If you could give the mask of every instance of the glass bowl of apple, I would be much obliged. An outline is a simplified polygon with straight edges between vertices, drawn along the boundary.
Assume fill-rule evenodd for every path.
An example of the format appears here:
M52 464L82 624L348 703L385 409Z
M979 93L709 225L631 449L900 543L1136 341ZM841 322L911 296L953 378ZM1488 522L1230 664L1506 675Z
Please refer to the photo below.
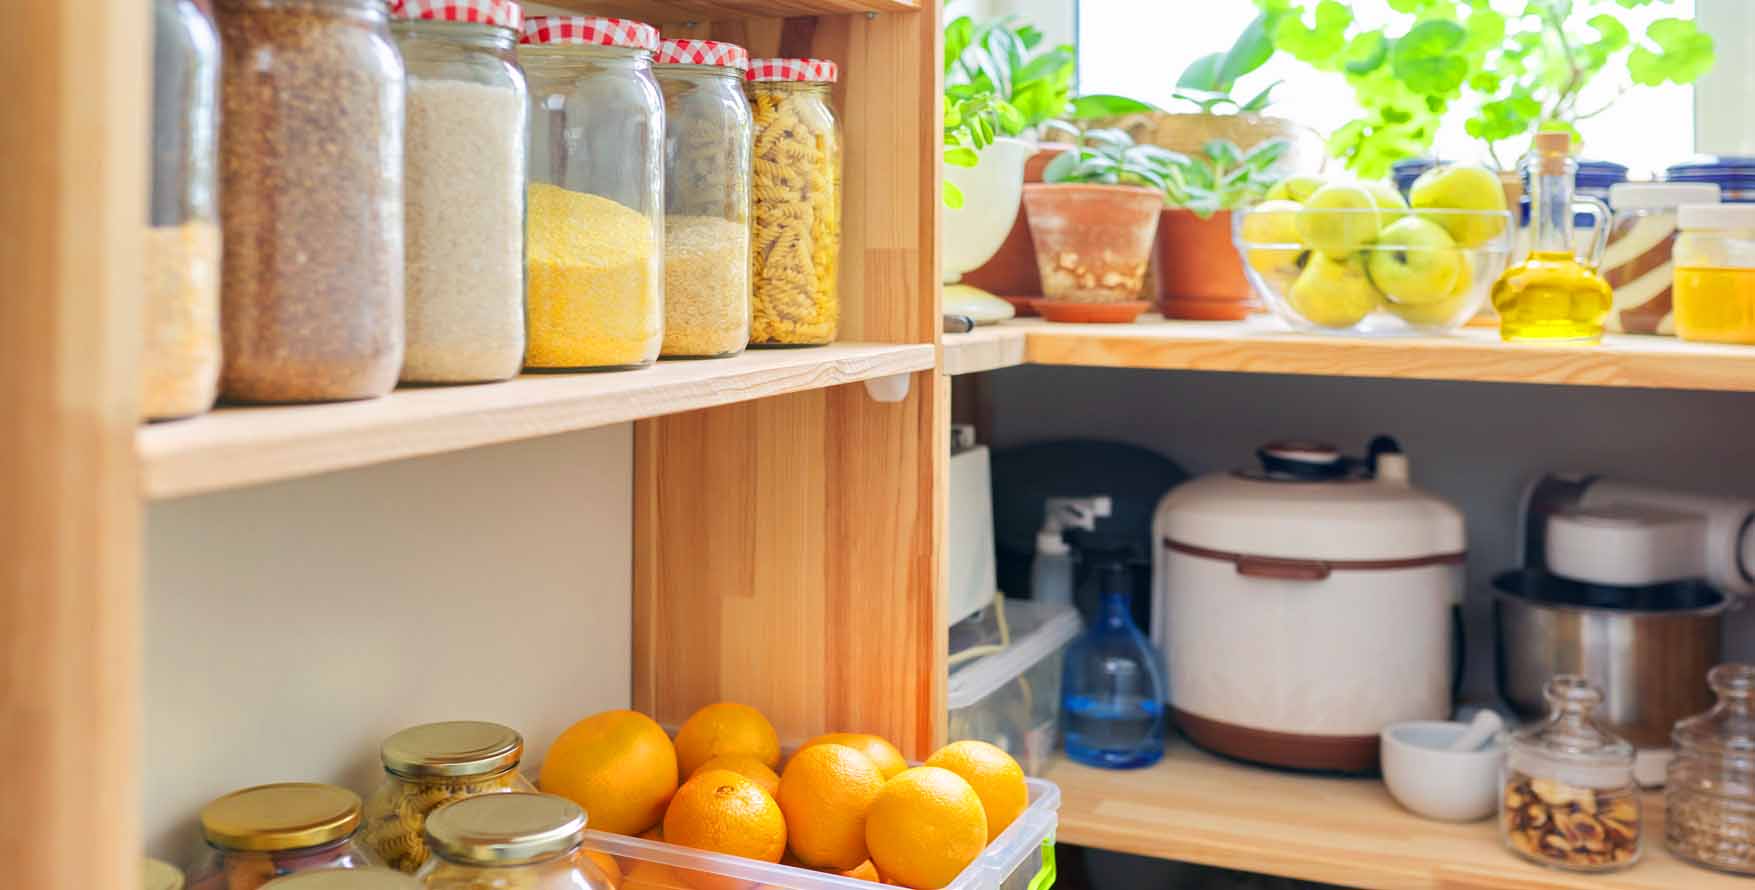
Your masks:
M1455 166L1430 171L1414 184L1407 199L1387 182L1328 181L1300 175L1279 183L1261 204L1233 216L1233 238L1253 286L1277 317L1299 331L1377 336L1445 334L1460 328L1480 311L1511 253L1515 230L1498 176L1482 168Z

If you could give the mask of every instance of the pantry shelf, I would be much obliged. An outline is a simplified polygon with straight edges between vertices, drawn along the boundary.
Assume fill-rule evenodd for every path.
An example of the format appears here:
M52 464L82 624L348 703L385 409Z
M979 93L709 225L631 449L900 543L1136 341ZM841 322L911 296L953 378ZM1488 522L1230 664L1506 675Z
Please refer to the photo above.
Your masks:
M842 343L813 349L752 351L726 360L664 362L645 370L615 373L527 375L506 383L456 387L401 389L383 399L339 404L224 408L197 419L145 426L135 436L145 496L156 499L178 497L613 424L930 369L935 349L929 344L905 345Z
M1643 860L1628 871L1605 876L1567 874L1519 861L1502 846L1494 821L1454 824L1423 820L1398 807L1379 781L1294 774L1237 764L1201 752L1175 740L1160 763L1142 771L1105 771L1056 759L1044 774L1062 790L1058 841L1070 844L1372 890L1726 890L1749 887L1748 880L1690 866L1664 852L1661 795L1646 796Z
M1665 337L1609 336L1600 346L1513 344L1502 343L1493 329L1472 329L1444 338L1342 338L1289 333L1266 319L1241 322L1180 322L1151 317L1130 325L1052 324L1038 320L1017 320L967 334L945 334L943 371L953 375L1027 364L1517 383L1693 390L1755 391L1755 348L1692 343Z
M545 5L589 14L631 18L655 24L672 24L758 17L782 17L919 11L919 0L546 0Z

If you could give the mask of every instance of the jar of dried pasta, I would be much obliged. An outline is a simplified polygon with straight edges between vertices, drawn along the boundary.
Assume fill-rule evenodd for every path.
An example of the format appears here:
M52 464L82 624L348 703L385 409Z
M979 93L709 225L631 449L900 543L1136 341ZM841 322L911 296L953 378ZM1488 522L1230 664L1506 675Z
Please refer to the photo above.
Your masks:
M487 722L455 721L414 726L391 735L381 746L381 759L388 778L365 803L362 843L389 866L411 874L429 858L422 832L428 815L443 803L481 794L535 790L517 771L524 749L522 737L509 727Z
M754 112L751 346L791 346L828 344L836 338L840 309L837 281L841 234L842 134L831 104L831 90L839 75L835 62L817 59L760 59L752 61L746 87Z
M214 0L222 47L220 190L224 248L222 292L223 367L220 394L233 401L302 402L371 398L394 388L404 355L403 167L404 65L389 32L385 0Z
M665 327L662 357L725 357L742 352L750 339L750 195L752 116L741 86L749 64L747 51L733 44L705 40L669 39L662 41L656 59L656 73L665 101Z
M629 20L591 16L541 16L525 20L519 56L528 78L531 98L531 157L527 205L526 367L533 370L641 368L657 360L663 336L663 194L664 107L651 66L659 35L653 26Z
M277 877L313 870L366 868L375 864L370 855L354 841L361 819L361 800L355 793L336 786L311 783L286 783L253 787L228 794L205 805L199 817L207 849L187 875L188 890L257 890Z
M426 823L426 838L433 856L418 874L428 890L483 890L487 888L516 888L520 890L612 890L609 878L582 850L587 815L578 805L562 797L531 792L480 796L449 803L434 812Z

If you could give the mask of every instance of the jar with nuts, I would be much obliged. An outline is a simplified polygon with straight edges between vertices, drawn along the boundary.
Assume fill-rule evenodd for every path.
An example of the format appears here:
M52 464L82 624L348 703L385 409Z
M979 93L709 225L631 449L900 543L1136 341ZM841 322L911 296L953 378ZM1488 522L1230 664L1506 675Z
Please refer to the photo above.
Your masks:
M1669 766L1666 784L1666 847L1679 858L1717 869L1755 875L1755 665L1727 664L1712 668L1707 678L1719 701L1705 713L1678 722L1671 734L1676 756Z
M1602 872L1628 868L1638 860L1641 850L1641 805L1633 773L1635 753L1631 744L1605 730L1591 714L1604 696L1580 675L1556 675L1544 691L1551 710L1546 720L1513 736L1501 788L1501 827L1508 845L1517 855L1541 864L1574 871Z

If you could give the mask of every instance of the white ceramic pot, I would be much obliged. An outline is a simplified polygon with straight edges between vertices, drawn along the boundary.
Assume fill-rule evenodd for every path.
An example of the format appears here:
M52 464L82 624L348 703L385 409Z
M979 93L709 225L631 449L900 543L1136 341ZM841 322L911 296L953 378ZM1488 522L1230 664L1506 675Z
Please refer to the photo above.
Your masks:
M1406 458L1398 452L1380 455L1375 473L1325 446L1278 444L1262 448L1263 469L1208 475L1175 489L1161 503L1155 525L1154 638L1168 653L1170 704L1184 733L1200 745L1242 759L1294 768L1368 772L1378 769L1380 731L1390 723L1448 718L1452 701L1454 607L1460 602L1465 544L1462 516L1454 507L1409 485Z
M1036 150L1035 144L1014 138L999 138L981 151L979 163L972 168L943 164L946 179L962 192L965 204L959 209L945 208L940 252L942 281L954 284L965 273L979 267L993 257L1005 239L1015 220L1020 206L1025 164Z

